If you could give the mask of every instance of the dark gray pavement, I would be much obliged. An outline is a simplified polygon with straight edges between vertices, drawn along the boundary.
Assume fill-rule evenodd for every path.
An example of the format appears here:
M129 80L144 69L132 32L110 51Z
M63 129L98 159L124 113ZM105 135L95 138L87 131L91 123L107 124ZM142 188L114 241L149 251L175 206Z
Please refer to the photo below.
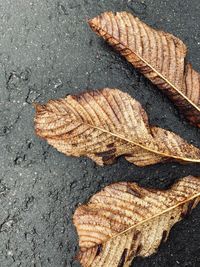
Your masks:
M161 164L143 168L138 168L122 159L112 166L98 167L92 161L85 158L66 157L35 136L33 125L34 110L32 105L34 101L45 102L51 98L59 98L71 93L77 93L87 89L115 87L127 92L140 101L148 113L151 123L174 131L190 142L200 147L200 130L191 126L178 114L177 110L170 101L89 29L86 20L106 10L120 11L125 10L133 12L150 25L173 33L184 41L189 47L189 59L196 69L200 71L200 0L131 0L98 0L0 0L0 168L0 267L41 267L79 266L73 259L77 249L77 237L71 221L72 215L77 205L84 202L94 193L110 183L123 180L136 181L141 185L157 188L167 188L178 178L191 174L200 176L200 165ZM195 267L200 266L200 206L191 215L173 228L167 242L161 246L158 253L146 259L137 259L134 266L141 267Z

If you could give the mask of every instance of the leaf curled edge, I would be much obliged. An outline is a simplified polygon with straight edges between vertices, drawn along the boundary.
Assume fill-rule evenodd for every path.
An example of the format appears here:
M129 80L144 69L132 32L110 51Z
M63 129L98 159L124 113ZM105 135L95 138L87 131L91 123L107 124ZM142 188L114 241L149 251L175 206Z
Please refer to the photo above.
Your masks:
M124 182L112 184L106 187L101 191L93 196L86 205L82 205L77 208L74 215L73 220L78 233L80 250L78 256L79 261L83 267L105 267L114 266L112 267L124 266L128 267L136 256L146 257L155 252L161 243L166 241L172 226L190 213L192 209L196 207L200 200L200 179L190 176L180 180L169 189L164 191L143 188L134 183Z

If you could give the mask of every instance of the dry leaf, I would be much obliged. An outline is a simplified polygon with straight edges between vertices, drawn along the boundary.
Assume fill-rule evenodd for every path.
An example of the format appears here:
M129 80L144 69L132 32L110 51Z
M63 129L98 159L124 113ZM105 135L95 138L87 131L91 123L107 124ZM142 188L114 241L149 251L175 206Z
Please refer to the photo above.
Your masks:
M185 64L185 60L187 49L185 45L182 41L171 34L156 30L150 27L131 14L126 12L120 12L115 14L111 12L107 12L89 21L89 24L94 31L101 36L118 51L136 68L161 89L166 93L179 108L182 113L194 124L200 128L200 74L195 71L189 63Z
M86 205L82 205L76 209L73 219L75 225L78 233L80 250L78 258L83 267L115 267L130 266L132 260L137 256L147 257L156 251L161 242L166 241L171 228L175 223L179 221L193 209L200 202L200 179L190 176L188 176L176 183L171 189L164 191L141 188L136 183L122 182L113 184L106 187L101 191L93 196Z
M36 108L35 127L37 135L46 139L49 143L60 151L67 155L80 156L86 156L90 158L100 165L107 164L111 164L119 156L124 155L127 160L139 166L144 166L172 159L183 162L200 162L200 150L192 145L189 144L177 135L169 131L156 127L149 126L147 115L139 103L127 94L115 89L107 89L85 92L77 96L67 96L66 98L57 100L51 100L45 105L36 104Z

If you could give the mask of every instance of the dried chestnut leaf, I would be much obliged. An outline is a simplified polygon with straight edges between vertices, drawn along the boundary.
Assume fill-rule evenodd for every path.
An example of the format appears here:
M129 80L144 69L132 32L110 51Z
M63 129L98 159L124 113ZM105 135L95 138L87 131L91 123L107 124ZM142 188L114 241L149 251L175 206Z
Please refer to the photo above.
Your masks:
M200 162L200 150L192 145L189 144L177 135L169 131L157 127L149 126L147 115L139 103L126 93L120 91L116 89L107 89L85 92L77 96L71 96L58 100L51 100L45 105L36 104L36 108L35 127L37 135L46 139L49 143L60 151L67 155L80 156L86 156L90 158L100 165L107 164L111 164L119 156L124 155L127 160L139 166L143 166L165 161L171 159L183 162Z
M194 70L191 65L185 62L185 60L187 49L184 43L179 39L171 34L156 30L150 27L131 14L126 12L119 12L115 14L112 12L107 12L90 20L89 24L96 33L101 36L111 45L117 50L136 68L169 96L169 98L173 101L188 120L193 124L200 127L200 74Z
M178 182L170 189L165 191L146 189L139 186L135 183L123 182L112 184L106 187L101 191L93 196L87 204L79 206L76 210L73 219L75 225L78 233L80 250L78 256L79 261L83 267L117 267L130 266L133 259L137 256L147 257L156 251L160 244L166 240L173 225L189 213L200 202L200 179L190 176L182 179Z

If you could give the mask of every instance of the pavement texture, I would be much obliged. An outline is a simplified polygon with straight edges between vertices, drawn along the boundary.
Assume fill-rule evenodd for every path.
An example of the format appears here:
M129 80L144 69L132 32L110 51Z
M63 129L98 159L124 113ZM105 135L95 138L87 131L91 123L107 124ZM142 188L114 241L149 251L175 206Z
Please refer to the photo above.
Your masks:
M172 33L182 39L189 47L188 58L196 69L200 71L200 0L194 0L142 0L127 1L123 0L31 0L0 0L0 167L0 263L1 267L79 266L74 257L78 248L76 232L71 221L73 213L78 204L87 201L90 196L112 182L123 181L136 181L141 185L156 188L167 188L179 178L190 174L198 176L200 172L200 164L182 165L177 163L159 164L143 168L137 167L120 158L113 166L102 167L96 166L90 159L66 157L35 136L33 125L34 111L33 102L45 103L49 99L63 97L67 94L75 94L87 89L94 89L106 87L119 88L139 100L147 112L151 123L175 132L190 142L200 147L200 130L190 125L183 119L170 101L121 57L91 31L86 21L104 11L120 11L124 10L132 12L151 25ZM195 267L200 266L200 206L198 206L190 216L173 227L167 242L161 246L156 254L146 259L136 258L134 267L167 267L186 266Z

